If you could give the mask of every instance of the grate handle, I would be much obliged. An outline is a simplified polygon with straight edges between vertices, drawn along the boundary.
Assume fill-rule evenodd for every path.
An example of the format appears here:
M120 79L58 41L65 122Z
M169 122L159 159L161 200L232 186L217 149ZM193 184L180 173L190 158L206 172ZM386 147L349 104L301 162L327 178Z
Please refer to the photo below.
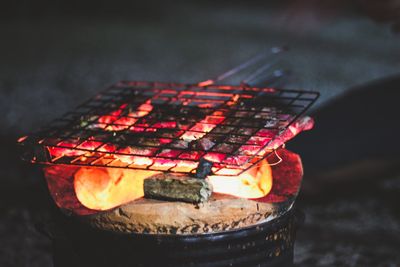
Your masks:
M250 68L258 64L263 60L268 60L268 62L262 65L253 71L244 78L241 82L241 84L247 84L251 81L259 77L263 73L273 67L276 63L270 63L275 56L287 51L289 49L285 46L279 46L267 49L251 58L239 65L221 74L215 78L203 81L196 84L201 87L209 86L227 79L239 73L240 72ZM279 73L283 73L283 70L277 70L272 73L275 77Z

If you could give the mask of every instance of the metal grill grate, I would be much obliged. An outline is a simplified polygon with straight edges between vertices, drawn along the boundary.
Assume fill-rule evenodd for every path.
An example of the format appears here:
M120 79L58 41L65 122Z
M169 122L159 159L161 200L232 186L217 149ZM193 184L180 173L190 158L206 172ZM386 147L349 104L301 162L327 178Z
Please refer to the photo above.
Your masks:
M238 175L266 157L274 149L267 146L314 103L318 96L317 92L241 86L228 86L216 85L204 86L170 83L148 82L128 82L119 83L106 90L55 121L42 131L27 138L21 144L32 144L36 147L32 162L52 164L67 164L155 170L174 172L195 173L201 158L213 162L212 173L220 175Z

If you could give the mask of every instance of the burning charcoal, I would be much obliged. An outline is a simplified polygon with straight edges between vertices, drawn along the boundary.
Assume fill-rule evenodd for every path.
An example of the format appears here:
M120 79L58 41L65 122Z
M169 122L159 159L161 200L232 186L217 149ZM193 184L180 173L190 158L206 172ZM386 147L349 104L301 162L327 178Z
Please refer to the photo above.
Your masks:
M208 116L203 120L201 121L202 123L217 124L221 123L225 118L226 117L220 116Z
M264 146L272 139L267 137L254 136L252 137L248 140L246 144L253 145Z
M162 200L179 201L193 203L197 203L204 202L208 200L212 193L211 185L204 179L199 179L193 178L186 176L177 176L169 174L160 174L144 180L144 194L146 198L149 198Z
M140 169L189 173L193 176L197 171L201 173L206 171L206 166L202 166L198 170L199 160L203 158L214 163L213 171L226 170L248 168L242 164L257 164L253 157L267 154L257 153L259 147L264 147L261 152L277 147L305 128L298 123L292 121L312 104L318 95L317 93L307 92L307 98L300 98L300 90L288 103L286 98L281 96L284 90L211 85L205 88L199 86L168 83L158 83L122 82L106 92L99 95L81 105L78 109L57 120L48 127L48 131L36 133L34 146L44 146L50 157L42 163L78 164L83 166L124 167L128 169ZM30 160L40 163L41 155L37 155ZM113 156L110 163L99 157ZM296 97L296 103L291 102Z
M216 144L209 139L207 138L203 138L201 139L196 142L200 148L201 149L207 151L213 147Z
M174 121L166 121L164 122L158 122L153 125L154 128L167 128L171 129L176 128L177 123Z
M147 101L147 97L143 96L136 96L132 99L134 99L134 101L128 104L126 108L126 109L129 113L137 111L141 104L146 102Z
M226 142L235 143L244 143L246 142L248 138L247 136L235 135L231 135L227 138Z
M234 156L226 158L223 162L224 163L231 165L238 165L238 166L246 164L249 160L250 158L248 156L236 155L238 156Z
M192 131L205 132L209 132L213 129L214 129L216 125L214 124L200 123L196 123L191 129Z
M242 145L238 151L238 153L241 155L254 155L258 153L262 147L254 145Z
M268 148L274 148L274 149L280 146L291 139L295 136L302 131L304 131L312 129L314 124L314 120L310 117L306 116L299 118L296 122L291 125L285 130L281 131L279 135L274 138L268 145Z
M89 124L93 124L93 123L98 117L99 116L91 115L84 115L79 118L79 127L83 128L89 125Z
M226 154L224 153L219 153L211 152L204 155L204 159L208 160L212 162L220 163L226 156Z
M168 129L158 129L157 131L159 135L157 136L161 136L167 138L177 138L175 137L179 136L183 134L183 131L180 131Z
M244 119L234 118L230 118L226 119L224 123L225 125L240 126L244 121Z
M90 137L94 138L92 139L98 141L106 142L115 138L116 135L110 132L91 132L87 131L88 136L89 134L88 138ZM85 136L86 135L81 135L81 138L84 138ZM78 135L77 137L79 137Z
M274 138L278 133L279 132L275 129L261 129L257 132L256 136L266 137L270 138Z
M103 143L101 142L91 140L87 140L83 142L77 146L78 149L82 149L93 150L101 146L102 146Z
M105 144L96 150L98 150L100 152L115 152L116 148L116 146L112 144L108 143L106 144Z
M221 125L218 125L213 131L213 133L219 133L224 134L229 133L235 128L233 127Z
M260 121L249 119L242 121L240 126L238 127L262 127L263 125L263 121L260 122Z
M144 138L144 137L139 139L138 144L146 146L150 146L155 147L160 145L160 141L159 138Z
M275 113L276 112L276 108L274 107L264 107L260 110L264 112Z
M180 138L181 138L185 141L188 142L192 142L190 141L196 140L203 137L206 134L202 132L200 132L188 131L184 133Z
M226 143L222 143L213 148L213 151L216 151L224 153L231 153L235 150L236 150L238 146L236 145Z
M170 143L174 140L171 139L165 138L160 138L159 141L161 145L165 145Z
M184 140L175 140L171 145L171 147L175 148L184 149L188 148L189 146L189 142Z
M197 140L191 142L190 147L191 148L193 149L207 151L213 148L215 144L220 143L225 137L224 135L218 134L213 134L209 133L204 137Z
M280 120L289 121L293 119L293 116L289 114L277 114L277 118Z
M265 123L264 127L267 128L276 128L278 126L279 122L280 121L275 118L273 118L268 120Z
M161 152L159 152L157 156L161 157L174 158L175 158L183 151L179 150L163 149Z
M257 130L257 128L239 128L236 132L237 134L244 135L253 135Z
M240 111L239 111L235 113L235 117L242 118L248 118L252 116L253 116L254 112Z
M189 128L194 122L191 120L189 120L185 117L181 117L183 118L179 118L179 120L177 122L177 127L180 129L185 130L189 129Z
M203 158L199 160L200 161L196 171L196 177L200 179L204 179L210 174L213 164L214 163L210 161Z
M263 112L259 112L261 113L257 113L254 117L256 119L269 119L273 116L269 113Z
M163 171L167 171L176 166L176 161L172 159L158 158L154 158L154 162L153 163L149 168L149 169Z
M120 117L120 118L113 122L113 124L117 124L112 126L115 127L118 125L121 129L122 127L120 126L132 126L137 120L137 119L129 117ZM128 128L126 127L124 128L122 129L124 129Z
M218 134L211 133L207 134L206 138L207 138L213 142L215 143L219 143L223 141L222 140L226 137L226 135Z
M170 171L177 172L190 172L194 173L198 165L198 162L194 161L186 160L179 160L175 163L177 163L176 167L175 167Z
M185 152L179 155L179 158L184 159L193 160L197 160L205 153L201 151L191 151L189 152Z

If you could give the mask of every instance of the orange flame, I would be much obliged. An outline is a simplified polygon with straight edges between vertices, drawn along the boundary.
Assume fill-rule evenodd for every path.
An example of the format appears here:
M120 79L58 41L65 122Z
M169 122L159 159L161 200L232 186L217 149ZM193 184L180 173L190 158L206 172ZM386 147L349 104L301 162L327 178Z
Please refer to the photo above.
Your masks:
M247 171L237 176L216 176L218 175L209 176L208 178L213 187L213 192L221 193L243 198L260 198L266 196L270 192L273 183L271 167L265 159L261 163Z
M159 154L155 156L151 154L151 148L139 150L133 147L118 148L111 144L105 144L90 138L77 146L78 150L74 149L76 144L65 142L58 143L58 147L49 147L50 154L56 158L64 156L78 156L80 161L85 162L91 153L85 150L95 150L104 153L117 151L117 154L110 154L106 157L112 161L112 166L117 167L129 166L141 169L148 168L153 170L109 168L82 167L74 174L74 189L77 197L83 206L95 210L106 210L140 198L144 196L143 187L143 181L163 170L170 170L178 172L190 172L198 167L198 162L190 160L183 152L179 159L174 157L168 158L170 151L163 157ZM214 192L245 198L262 198L270 193L273 182L271 167L265 158L258 164L242 174L238 175L235 169L221 169L214 175L208 177ZM261 129L238 149L243 155L225 158L225 153L207 152L203 156L210 161L219 163L223 161L229 164L240 165L248 160L248 156L257 155L262 155L268 150L278 147L301 131L312 128L313 122L311 118L305 117L291 126L265 148L260 151L260 147L266 146L270 139L271 131L267 129ZM160 122L149 128L142 128L143 124L136 123L140 118L148 115L153 109L150 100L138 107L136 111L131 111L125 116L121 116L128 105L124 104L108 115L101 116L98 120L98 125L102 125L103 129L113 131L129 130L134 131L155 131L159 128L176 128L176 122ZM222 111L217 110L185 131L179 138L187 142L201 139L226 119ZM235 105L239 99L239 95L233 95L227 105ZM211 140L203 150L207 151L215 145ZM161 142L172 140L160 138ZM21 137L19 142L23 142L25 137ZM237 175L235 176L222 176L224 175Z
M81 204L88 208L95 210L107 210L137 199L144 196L143 185L143 180L159 173L155 171L108 168L82 167L75 173L74 182L74 187L76 195ZM259 198L267 195L270 191L272 187L272 178L271 169L268 163L264 160L258 165L238 176L231 177L221 176L208 176L209 181L212 185L214 192L230 195L243 198Z
M143 187L143 183L144 179L157 173L158 172L139 170L130 170L114 168L95 168L81 167L76 173L74 179L74 186L76 195L81 204L88 208L96 210L106 210L123 204L144 196Z

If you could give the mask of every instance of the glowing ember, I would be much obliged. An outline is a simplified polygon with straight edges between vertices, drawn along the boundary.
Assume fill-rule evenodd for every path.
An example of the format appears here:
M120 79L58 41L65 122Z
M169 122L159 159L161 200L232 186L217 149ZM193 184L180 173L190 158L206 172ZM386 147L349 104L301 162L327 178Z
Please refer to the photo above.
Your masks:
M130 147L118 148L111 144L104 144L91 138L82 143L76 142L64 142L57 144L61 147L49 147L49 151L53 157L72 156L80 156L80 162L87 161L87 155L92 153L84 150L96 150L100 152L118 152L107 157L114 158L109 165L115 167L122 167L131 166L141 169L150 168L151 170L143 170L112 168L98 168L82 167L74 174L74 187L77 198L83 206L95 210L106 210L134 200L143 197L143 180L163 170L169 170L179 172L190 172L198 167L197 160L201 157L213 162L239 165L244 164L248 161L248 155L255 155L260 153L260 148L266 145L276 133L275 130L261 129L254 136L250 137L245 145L240 146L238 150L242 155L226 157L232 144L224 144L220 148L222 152L198 152L188 153L178 149L164 149L157 153L159 158L152 156L156 148ZM265 197L270 192L273 182L271 168L266 159L238 176L228 168L222 168L214 175L208 177L214 192L245 198L255 199ZM200 139L200 144L205 151L209 150L215 145L212 141L202 137L214 129L217 125L226 119L219 110L199 121L181 136L182 142L188 142ZM98 119L99 124L105 124L114 123L104 128L108 130L118 131L133 125L139 117L147 115L153 109L149 101L138 107L138 111L130 112L128 117L123 117L115 120L116 116L121 114L126 105L122 105L120 109ZM276 139L267 146L262 153L269 149L275 149L302 131L312 128L313 122L311 118L305 117L293 124ZM176 126L176 122L159 122L154 125L154 129L161 128L172 128ZM243 136L230 136L229 141L235 143ZM242 128L243 133L252 134L251 129ZM160 143L169 143L170 139L160 138ZM232 103L238 100L233 98ZM197 161L184 160L192 159ZM83 150L74 150L78 148Z
M191 129L183 134L180 138L186 141L190 141L197 140L203 137L208 133L212 131L217 125L225 120L225 117L221 115L221 111L214 111L212 115L208 116L205 117L200 123L196 123ZM233 95L233 96L230 101L227 102L227 105L230 106L236 104L240 97L239 95Z
M296 121L291 125L282 133L275 138L269 143L267 148L272 149L276 149L286 142L293 138L298 134L303 131L309 130L313 128L314 124L314 120L310 117L309 116L306 116L302 117Z
M287 202L296 196L302 179L302 167L300 157L280 147L301 131L313 128L313 120L308 117L299 117L318 97L318 93L313 92L242 86L213 85L214 80L207 80L196 85L150 82L121 82L78 107L76 111L66 114L60 121L56 121L33 136L18 138L19 145L28 149L26 158L33 162L46 164L44 171L50 193L60 208L81 215L93 214L100 210L108 210L144 196L143 187L144 180L163 171L172 172L181 172L195 176L200 161L205 160L212 162L212 173L206 177L213 187L213 192L270 203Z
M97 210L107 210L142 197L144 196L143 187L143 180L160 172L153 171L124 169L118 168L104 168L82 167L74 174L74 187L76 195L81 204L90 209ZM258 165L238 176L227 177L223 176L209 176L208 178L213 187L214 193L221 193L243 198L260 198L265 196L270 192L272 185L272 177L271 168L265 159ZM175 168L193 168L192 163L183 161ZM172 163L162 160L156 163L162 165L167 165Z
M143 197L143 180L162 171L185 172L193 174L202 158L221 165L215 174L208 177L215 193L220 193L248 199L259 199L268 195L273 185L272 170L266 159L241 174L239 168L229 169L228 165L245 166L254 156L261 157L272 150L276 149L303 130L311 129L314 121L308 117L302 117L278 135L278 128L274 128L279 120L270 119L271 113L270 108L259 111L250 111L238 108L233 115L223 108L216 110L191 123L183 124L174 117L168 117L164 120L152 121L152 118L158 118L160 111L151 112L155 109L150 99L132 111L127 104L123 104L117 109L106 115L99 116L93 124L88 124L90 129L101 129L112 133L112 138L125 138L124 133L129 139L129 134L144 133L139 139L135 139L131 145L118 145L99 141L98 136L91 136L83 140L77 138L60 142L55 146L48 145L48 150L54 161L64 156L71 157L77 157L74 161L82 164L88 162L98 154L102 155L92 165L124 168L115 168L80 167L74 174L73 186L77 199L84 207L94 210L106 210ZM246 127L236 127L239 121L251 114L256 114L257 119L268 121L264 127L258 129L250 124ZM236 105L242 96L224 93L220 96L226 98L225 107ZM190 99L194 93L206 97L213 97L215 93L185 91L181 94ZM209 108L215 104L209 103L198 103L198 108ZM152 134L158 132L155 136L147 137L146 133ZM219 136L224 136L224 141L218 141ZM174 132L167 136L168 131ZM135 169L125 169L131 166ZM25 137L18 141L23 142ZM120 143L125 144L125 140ZM164 145L168 146L160 149Z
M225 176L209 176L208 178L213 187L213 192L221 193L243 198L260 198L266 196L270 191L272 187L273 182L271 169L267 161L263 160L260 164L243 173L238 176L227 177Z
M139 106L136 111L129 112L126 117L119 117L127 106L127 104L121 105L119 109L110 113L109 115L101 116L98 120L99 124L96 125L108 131L118 131L125 130L132 126L136 123L138 119L147 115L152 111L153 107L150 100L145 103ZM107 125L111 123L113 125Z
M151 171L131 170L115 168L93 168L81 167L76 173L74 179L74 186L76 195L81 204L90 209L97 210L107 210L144 196L143 183L144 179L158 173Z
M23 142L24 141L29 137L27 136L23 136L17 139L18 144L19 143Z
M183 134L180 138L186 141L190 141L199 139L206 135L206 134L210 132L220 123L226 118L222 116L219 116L220 112L219 111L215 111L212 115L208 116L206 116L204 120L203 120L199 123L197 123L188 131Z
M92 214L100 210L106 210L139 198L143 197L143 180L148 177L159 173L154 171L96 167L84 167L60 165L48 165L44 170L49 190L55 202L60 208L82 215ZM298 155L284 149L279 149L277 153L283 160L279 165L269 166L265 160L256 167L237 177L215 176L208 177L216 192L252 199L261 202L284 202L297 195L300 186L303 173L301 161ZM277 160L270 158L272 163Z
M121 163L127 168L194 173L200 158L202 157L219 165L217 175L236 175L241 171L246 170L259 160L303 130L312 128L312 119L307 117L288 125L294 115L283 113L275 107L258 107L253 102L255 88L246 88L246 93L238 91L230 92L234 88L221 86L216 89L192 91L188 90L176 91L167 89L159 90L154 94L150 91L141 100L143 104L137 102L121 104L114 110L107 114L96 115L91 113L80 117L77 125L72 122L74 133L61 133L59 138L51 136L42 139L50 155L50 163L67 163L81 165L90 165L112 167ZM165 100L174 105L165 107ZM23 143L25 138L18 140Z

